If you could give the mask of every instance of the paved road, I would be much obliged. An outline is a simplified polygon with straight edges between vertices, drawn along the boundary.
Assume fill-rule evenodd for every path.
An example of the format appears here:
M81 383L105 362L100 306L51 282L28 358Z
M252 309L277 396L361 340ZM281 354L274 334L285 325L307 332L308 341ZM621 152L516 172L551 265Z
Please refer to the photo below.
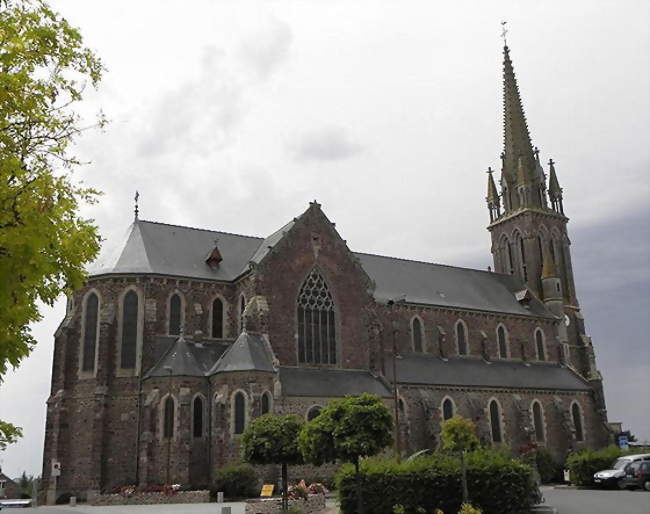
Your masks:
M560 514L650 514L650 492L637 490L633 491L605 490L561 489L555 489L551 487L542 487L542 492L546 500L545 505L555 506Z

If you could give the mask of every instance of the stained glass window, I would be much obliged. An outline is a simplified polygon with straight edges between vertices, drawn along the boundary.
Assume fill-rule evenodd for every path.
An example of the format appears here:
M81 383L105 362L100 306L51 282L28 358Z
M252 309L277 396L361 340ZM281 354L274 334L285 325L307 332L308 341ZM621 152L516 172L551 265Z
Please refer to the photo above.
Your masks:
M135 291L131 290L126 293L123 302L122 339L121 348L121 368L130 369L135 368L136 360L137 335L138 327L138 296Z
M212 319L211 336L214 338L223 338L223 303L220 298L216 298L212 304Z
M169 314L169 335L179 335L181 327L181 308L182 304L180 296L178 294L174 294L170 299Z
M337 360L336 350L335 319L334 302L324 279L317 270L312 270L303 284L299 293L297 302L298 328L298 357L300 363L327 364L335 364Z

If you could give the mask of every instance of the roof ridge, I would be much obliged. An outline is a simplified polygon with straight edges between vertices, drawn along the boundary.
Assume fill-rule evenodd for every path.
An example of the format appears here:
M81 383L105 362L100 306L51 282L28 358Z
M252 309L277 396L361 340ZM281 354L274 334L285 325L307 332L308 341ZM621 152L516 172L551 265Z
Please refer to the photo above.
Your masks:
M376 254L368 252L361 252L353 251L354 254L364 255L408 262L438 266L457 269L466 270L489 274L494 275L511 276L512 275L497 272L478 269L435 262L425 261L414 259L410 259L402 257L398 257Z
M145 223L161 225L171 227L181 228L199 231L209 232L214 233L234 236L255 239L262 241L265 239L264 237L247 235L238 233L215 230L203 228L161 222L155 221L145 220L139 219L137 223Z

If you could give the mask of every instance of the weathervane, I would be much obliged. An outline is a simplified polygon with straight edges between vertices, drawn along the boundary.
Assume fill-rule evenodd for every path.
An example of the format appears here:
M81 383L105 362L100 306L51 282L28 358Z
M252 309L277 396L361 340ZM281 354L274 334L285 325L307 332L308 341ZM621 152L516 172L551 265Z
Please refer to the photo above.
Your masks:
M505 20L501 22L502 29L501 36L502 37L504 41L504 45L507 46L507 42L506 37L508 31L506 27L507 21Z
M139 211L139 207L138 203L139 197L139 193L136 189L136 191L134 199L135 203L135 207L134 212L136 221L138 219Z

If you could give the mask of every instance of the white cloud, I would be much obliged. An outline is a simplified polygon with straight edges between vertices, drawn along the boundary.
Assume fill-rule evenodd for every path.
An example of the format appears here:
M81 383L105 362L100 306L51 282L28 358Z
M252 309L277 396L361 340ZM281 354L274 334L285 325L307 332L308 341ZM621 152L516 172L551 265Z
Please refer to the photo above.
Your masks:
M347 131L341 127L327 127L309 131L301 135L295 143L288 146L296 160L301 161L336 161L346 159L355 155L362 151L363 147L351 139Z

